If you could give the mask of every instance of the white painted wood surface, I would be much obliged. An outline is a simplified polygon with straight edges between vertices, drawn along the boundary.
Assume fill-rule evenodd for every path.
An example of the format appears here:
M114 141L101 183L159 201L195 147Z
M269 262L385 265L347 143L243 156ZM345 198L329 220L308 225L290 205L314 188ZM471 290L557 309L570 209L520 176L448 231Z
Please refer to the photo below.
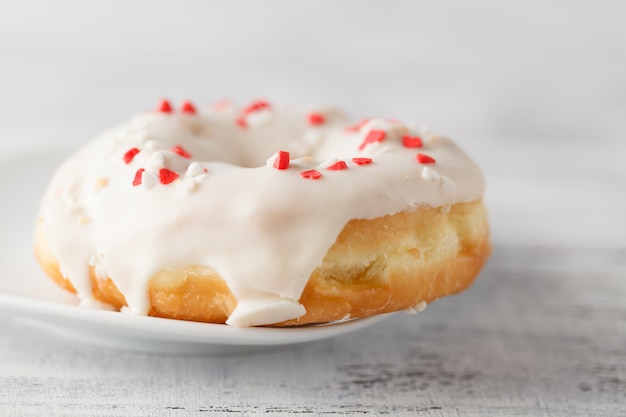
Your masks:
M0 415L153 416L204 415L361 415L488 416L626 416L626 249L576 249L497 246L487 269L467 293L431 304L425 312L417 315L398 314L385 322L353 334L306 345L228 356L180 356L134 353L77 345L27 329L12 326L9 320L0 320Z
M487 269L467 293L437 302L417 316L400 314L377 326L332 340L250 354L214 357L142 354L78 345L14 325L10 317L0 317L0 416L48 416L319 415L529 416L626 416L626 97L626 3L619 0L530 0L515 3L490 0L437 2L402 0L303 0L296 3L282 0L101 2L27 0L0 3L0 156L36 148L42 143L79 144L136 111L151 107L162 95L195 99L199 106L227 96L241 101L263 96L280 103L330 103L342 106L355 116L383 115L425 123L457 140L481 165L487 179L487 198L496 246ZM0 216L17 210L1 195Z

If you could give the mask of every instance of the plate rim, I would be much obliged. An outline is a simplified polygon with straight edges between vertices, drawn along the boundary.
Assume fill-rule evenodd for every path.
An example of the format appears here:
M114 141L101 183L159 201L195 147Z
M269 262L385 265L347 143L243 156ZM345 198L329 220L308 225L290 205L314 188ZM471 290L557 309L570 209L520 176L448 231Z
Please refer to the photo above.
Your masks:
M236 327L223 324L196 322L145 316L89 308L37 299L0 292L0 313L7 315L15 321L54 334L60 334L92 344L92 340L99 339L95 344L149 351L166 352L174 351L184 353L190 351L185 345L192 345L216 348L235 347L263 347L302 344L331 338L363 329L387 319L396 313L390 313L325 325L282 328L274 327ZM162 343L163 347L148 345L155 343ZM140 349L132 347L139 344ZM199 349L192 348L193 353Z
M283 328L267 327L237 327L220 324L187 321L154 317L96 309L82 306L59 299L28 296L29 283L27 282L17 287L21 289L27 288L25 292L0 287L0 312L16 320L34 321L49 327L63 327L70 331L73 325L96 336L92 326L111 336L124 334L145 340L227 346L267 346L303 343L329 338L364 328L383 320L395 313L385 314L324 325ZM48 151L54 149L56 156L62 157L68 150L66 146L44 147L30 150L16 149L0 157L0 172L16 162L35 163L42 158L49 156ZM15 232L19 233L22 221L18 219L15 223ZM38 182L42 178L31 178L32 183ZM0 260L9 255L0 252ZM6 242L11 231L3 236ZM18 273L21 262L15 263ZM22 250L16 249L18 254L23 255ZM36 262L33 255L32 262L36 268ZM4 185L0 182L0 191ZM45 279L43 272L40 278Z

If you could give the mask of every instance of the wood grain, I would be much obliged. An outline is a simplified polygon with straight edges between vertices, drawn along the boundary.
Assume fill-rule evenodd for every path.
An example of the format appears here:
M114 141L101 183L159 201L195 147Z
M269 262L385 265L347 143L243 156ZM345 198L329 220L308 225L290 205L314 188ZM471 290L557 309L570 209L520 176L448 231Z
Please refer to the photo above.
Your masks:
M0 320L0 415L152 416L207 415L225 416L254 414L289 415L556 416L626 416L626 249L597 249L497 247L487 268L469 292L431 304L426 312L416 315L400 314L372 328L327 341L242 355L196 356L148 355L76 345L9 324L10 320Z

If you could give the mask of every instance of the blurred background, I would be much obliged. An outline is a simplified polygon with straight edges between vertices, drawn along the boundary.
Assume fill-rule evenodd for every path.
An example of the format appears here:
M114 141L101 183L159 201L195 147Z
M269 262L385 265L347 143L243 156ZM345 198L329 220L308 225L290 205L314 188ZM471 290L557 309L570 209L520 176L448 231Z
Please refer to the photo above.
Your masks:
M456 140L482 167L487 180L487 199L496 244L591 246L626 246L626 2L618 0L527 0L523 2L475 1L342 0L136 1L85 2L76 0L36 1L0 1L0 152L11 153L43 146L78 145L131 114L154 107L161 97L179 101L188 97L203 106L227 97L241 102L264 97L278 104L330 104L339 106L355 117L386 116L423 123Z

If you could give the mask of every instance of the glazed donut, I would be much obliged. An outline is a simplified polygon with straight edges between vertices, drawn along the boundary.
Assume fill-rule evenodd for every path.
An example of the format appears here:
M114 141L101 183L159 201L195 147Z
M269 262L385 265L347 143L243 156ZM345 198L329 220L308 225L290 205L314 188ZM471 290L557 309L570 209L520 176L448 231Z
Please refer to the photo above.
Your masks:
M81 305L106 307L142 315L243 326L286 326L330 322L414 308L467 288L480 271L490 252L487 216L481 199L484 185L480 170L456 145L426 128L386 118L370 118L354 124L338 111L325 108L304 112L289 108L279 109L262 100L241 108L224 102L200 113L189 101L175 111L167 100L156 110L137 115L125 124L104 133L73 155L57 170L42 200L35 240L36 255L45 272L61 286L78 294Z

